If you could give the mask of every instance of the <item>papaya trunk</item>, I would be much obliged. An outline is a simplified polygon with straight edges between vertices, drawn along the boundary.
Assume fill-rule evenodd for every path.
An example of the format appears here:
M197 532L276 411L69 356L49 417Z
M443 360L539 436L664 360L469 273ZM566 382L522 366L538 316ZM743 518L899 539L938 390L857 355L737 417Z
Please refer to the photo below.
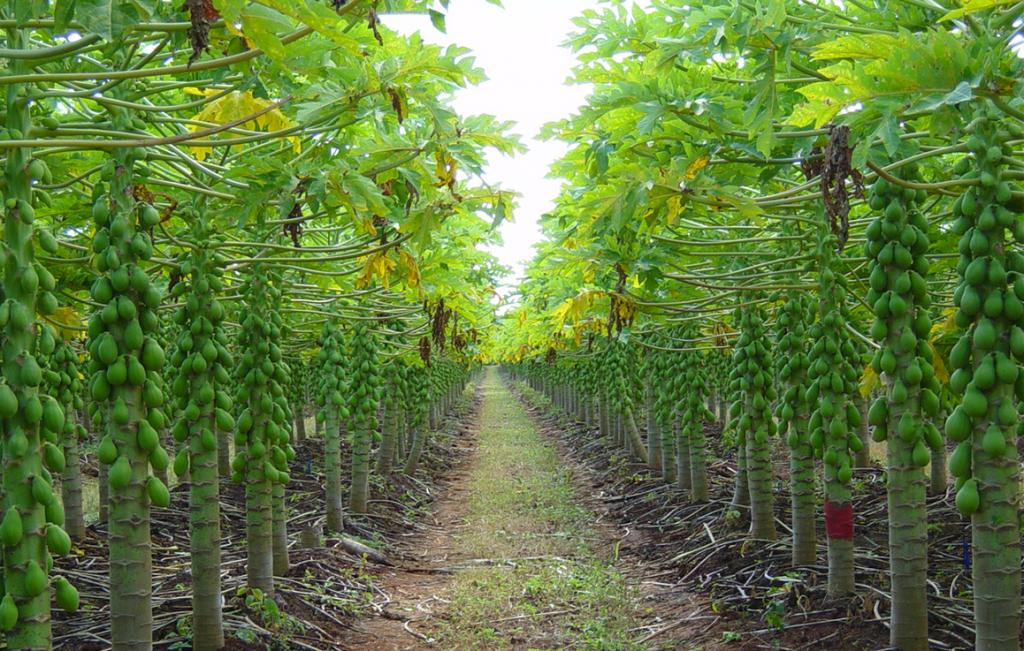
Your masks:
M676 481L677 471L677 453L678 455L677 441L679 434L679 427L677 418L672 418L670 426L661 427L662 439L661 449L662 457L662 477L665 482L671 483Z
M165 486L169 486L169 476L168 465L165 465L159 468L155 467L153 469L153 475L159 479ZM167 449L173 449L173 440L170 438L169 433L165 427L160 433L159 437L161 446Z
M393 403L384 405L382 422L381 443L378 453L376 467L376 473L384 477L390 474L396 452L397 442L397 407Z
M764 540L773 540L777 537L774 519L770 450L767 438L763 431L755 432L748 431L745 436L746 441L747 477L748 488L750 492L750 535L754 538Z
M327 423L325 433L325 494L327 527L329 531L340 532L344 530L341 478L341 441L343 433L343 429L338 420L337 408L328 405Z
M85 523L83 506L81 460L78 437L78 433L73 429L67 432L63 440L63 444L65 460L65 468L62 474L61 491L65 514L65 531L75 540L80 541L85 539Z
M274 591L273 568L273 519L272 488L270 483L264 475L262 455L254 455L250 449L246 485L247 543L248 553L246 571L248 587L260 589L268 596L273 596Z
M703 421L699 414L692 414L687 420L689 432L686 437L689 443L689 458L690 492L691 502L706 502L709 496L706 463L706 445L703 427Z
M229 432L223 431L218 431L217 438L217 460L218 474L225 479L229 479L231 475L231 437Z
M307 438L305 418L304 405L300 404L295 404L293 407L294 419L294 429L296 442L301 444Z
M221 605L220 558L221 530L220 532L218 452L204 447L201 433L204 428L211 432L215 426L211 405L194 425L190 441L190 526L192 586L193 645L196 651L213 651L224 646Z
M741 516L746 516L750 502L750 492L748 483L747 462L747 452L745 438L744 434L740 434L736 453L737 457L737 472L734 482L734 490L731 502L731 508L739 512Z
M640 433L631 407L627 407L625 412L622 416L623 425L625 430L624 434L628 439L627 445L632 448L632 451L636 459L646 461L647 455L643 439Z
M606 394L602 393L600 397L598 405L599 417L599 432L602 439L605 443L610 445L613 444L610 420L608 401Z
M97 521L103 524L107 524L109 520L109 499L108 470L105 464L100 463L98 466L98 473L97 477L98 487L98 506Z
M791 519L793 531L792 562L794 566L816 564L816 533L815 524L816 516L815 473L813 449L804 435L798 444L790 447L791 491ZM794 419L790 427L799 428L807 426L806 412L802 411Z
M926 481L923 469L913 461L914 444L906 442L896 432L895 423L905 410L894 404L891 414L896 419L889 431L893 433L888 440L888 501L890 564L892 592L891 646L907 651L918 651L928 649L927 602L926 584L927 578L927 542Z
M114 468L108 472L108 485L110 506L109 520L110 605L112 646L115 651L147 651L152 648L150 519L149 500L146 486L149 475L148 453L139 448L136 424L142 420L140 391L137 387L121 386L114 390L114 395L123 401L129 411L129 422L123 426L111 422L108 427L119 454L117 463L124 463L124 471Z
M680 414L675 418L673 427L676 435L675 440L676 457L675 461L676 471L675 473L678 486L682 489L689 492L692 488L691 466L690 453L690 443L687 429L679 419L684 416Z
M285 498L285 486L280 483L275 483L272 488L272 515L273 519L272 534L273 574L278 577L287 575L290 565L288 547L287 524L287 506Z
M939 447L932 449L931 463L929 481L929 493L933 495L940 495L945 493L948 487L947 470L947 452L944 441Z
M368 502L372 423L369 417L355 420L352 441L351 484L349 509L355 513L366 513Z
M659 429L654 406L654 391L649 376L645 383L647 427L647 456L648 464L653 470L660 471L661 467L661 443L662 437Z
M854 404L860 415L860 423L857 429L857 435L861 442L861 449L856 452L854 462L856 467L861 468L867 468L871 466L870 451L870 435L867 416L868 406L868 401L858 392L854 393L853 400Z
M403 473L407 475L415 475L424 446L426 434L425 429L421 427L411 431L412 445L403 470Z

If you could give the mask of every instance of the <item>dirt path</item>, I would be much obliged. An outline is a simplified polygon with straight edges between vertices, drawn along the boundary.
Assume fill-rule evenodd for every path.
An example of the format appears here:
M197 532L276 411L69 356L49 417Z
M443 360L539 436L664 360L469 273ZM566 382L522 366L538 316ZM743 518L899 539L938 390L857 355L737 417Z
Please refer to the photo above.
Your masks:
M590 496L576 464L568 464L552 432L541 432L545 424L529 412L491 368L482 383L483 405L474 417L465 440L472 449L434 508L434 525L427 535L418 539L400 566L378 575L378 585L391 599L377 616L362 620L344 648L360 651L382 651L437 648L450 649L550 649L570 647L627 650L681 647L652 639L650 632L662 627L642 570L617 557L623 533L602 517L599 501Z
M361 620L351 638L344 641L343 648L353 651L401 651L432 648L433 640L429 635L435 613L443 603L438 597L450 586L453 571L449 568L458 550L452 532L462 526L469 478L479 455L478 444L481 411L478 407L465 428L461 447L464 453L463 460L455 469L430 515L431 521L429 532L402 551L403 556L395 567L377 575L378 587L391 598L373 617Z

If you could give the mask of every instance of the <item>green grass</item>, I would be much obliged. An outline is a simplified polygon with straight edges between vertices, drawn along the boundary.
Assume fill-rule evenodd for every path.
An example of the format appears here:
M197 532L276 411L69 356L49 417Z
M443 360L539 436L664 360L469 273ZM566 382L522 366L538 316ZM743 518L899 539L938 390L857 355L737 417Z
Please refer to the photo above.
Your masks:
M570 472L561 465L556 451L542 438L518 402L490 368L483 386L485 398L481 426L479 459L470 476L465 524L456 537L462 559L485 559L489 562L456 574L445 620L437 634L441 649L560 649L625 650L638 648L628 630L636 625L639 610L631 587L607 560L599 558L591 545L599 536L589 527L595 516L577 501Z

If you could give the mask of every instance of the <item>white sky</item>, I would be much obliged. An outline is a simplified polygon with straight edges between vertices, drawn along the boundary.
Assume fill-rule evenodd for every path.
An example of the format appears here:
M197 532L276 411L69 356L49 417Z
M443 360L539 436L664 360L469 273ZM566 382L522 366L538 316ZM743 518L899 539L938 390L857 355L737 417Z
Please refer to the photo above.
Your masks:
M426 41L443 44L453 43L473 50L478 66L486 71L488 81L460 92L455 99L455 108L461 114L491 114L502 120L512 120L528 151L512 158L493 153L488 160L487 180L520 194L514 223L505 223L500 230L505 244L492 251L502 263L513 268L515 276L505 282L512 286L533 254L532 247L540 238L537 220L552 208L560 186L559 180L546 178L551 163L565 153L565 146L557 142L545 142L535 139L542 125L569 115L582 105L590 88L565 84L575 60L571 52L560 46L574 29L571 19L587 8L597 8L598 0L504 0L504 9L480 0L451 0L446 21L447 35L436 31L425 16L388 16L385 20L389 27L407 33L419 30Z

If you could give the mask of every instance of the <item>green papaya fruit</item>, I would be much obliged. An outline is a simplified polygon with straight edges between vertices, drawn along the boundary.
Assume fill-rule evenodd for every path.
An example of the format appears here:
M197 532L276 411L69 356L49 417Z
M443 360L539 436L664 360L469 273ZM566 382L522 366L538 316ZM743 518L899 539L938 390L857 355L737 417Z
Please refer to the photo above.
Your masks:
M170 496L167 488L161 480L154 476L149 476L147 480L147 490L151 503L157 507L164 508L170 504Z
M18 401L16 396L9 386L5 383L0 383L0 417L7 419L11 418L17 413L18 405Z
M35 597L43 593L47 588L48 584L47 577L45 572L35 559L30 559L28 562L24 571L24 587L27 595L31 597Z
M57 433L64 432L65 416L63 411L55 399L48 398L43 406L42 423L45 428L52 432Z
M6 594L0 602L0 630L7 631L12 630L17 623L19 614L18 608L11 594Z
M73 613L77 611L79 606L79 593L67 580L62 577L58 577L55 581L55 600L58 606L66 612Z
M187 449L182 449L176 454L173 467L176 477L181 477L187 474L189 470L189 461L190 463L189 452Z
M960 513L966 517L973 515L977 510L980 504L980 497L975 479L971 478L966 480L956 493L955 504Z
M963 408L963 404L955 408L947 418L945 425L945 433L952 441L959 442L965 441L970 434L971 430L971 425L970 418Z
M155 471L162 472L169 466L169 456L163 447L157 446L151 452L149 456L150 465Z
M122 455L117 458L108 471L108 480L111 488L117 490L121 490L127 487L131 479L131 468L130 463L127 457Z
M106 465L114 464L118 457L118 450L113 440L112 436L108 434L101 441L97 449L97 456L99 461Z
M165 355L161 346L154 339L146 339L141 356L143 365L147 370L157 371L163 368L165 361Z
M974 387L969 387L964 395L961 405L966 415L972 418L979 418L985 415L988 409L988 402L985 396L981 391Z
M970 441L965 441L958 444L950 457L949 466L950 472L954 477L961 478L968 478L971 474L971 469L972 447Z
M212 431L208 429L203 429L200 435L200 440L203 447L206 451L211 452L217 449L217 443L216 438Z
M1003 455L1006 450L1006 441L1003 433L997 425L992 425L986 431L982 438L982 449L989 455L995 457Z
M156 431L145 419L138 423L137 442L140 448L145 452L149 453L155 450L159 447L159 437Z
M0 539L6 547L14 547L22 540L23 534L23 523L20 513L16 507L12 507L7 510L2 521L0 521Z
M915 444L912 451L912 460L915 465L922 468L928 465L930 461L930 453L927 445L920 438Z
M48 482L41 475L37 475L32 478L31 491L36 502L45 506L49 504L55 499L52 488Z
M43 457L45 466L52 472L59 473L64 471L66 464L66 460L63 451L52 443L46 443L43 447Z
M66 555L71 551L72 543L69 535L59 526L51 524L47 526L46 532L47 536L47 544L50 551L54 556L62 556Z
M60 500L53 500L50 504L45 507L46 521L59 526L63 526L65 521L65 515L62 503Z

